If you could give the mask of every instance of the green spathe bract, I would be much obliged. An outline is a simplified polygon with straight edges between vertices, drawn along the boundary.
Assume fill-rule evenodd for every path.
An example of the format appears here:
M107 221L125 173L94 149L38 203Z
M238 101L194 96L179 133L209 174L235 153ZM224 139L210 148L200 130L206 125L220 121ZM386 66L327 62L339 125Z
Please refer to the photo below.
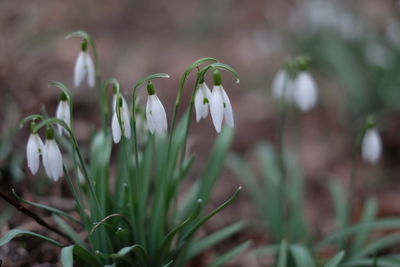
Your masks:
M136 98L138 90L145 84L151 84L154 79L170 77L163 73L150 75L137 82L133 89L129 112L131 122L132 138L123 136L119 144L113 147L109 126L110 116L109 111L116 108L108 106L108 89L114 89L115 96L120 97L120 87L118 81L112 78L101 84L99 60L94 41L85 31L77 31L67 36L80 38L90 47L95 58L96 84L98 91L102 129L93 134L89 149L83 150L78 143L72 128L61 120L43 115L31 115L21 121L21 126L30 121L36 121L33 131L40 133L45 128L51 129L57 125L63 127L68 134L63 136L54 136L71 163L64 166L64 177L76 202L78 219L63 211L41 204L25 200L14 192L15 197L22 202L45 210L53 214L56 224L69 238L68 242L64 239L60 242L35 233L19 230L12 230L0 239L0 244L5 244L19 234L29 234L50 242L62 248L60 260L64 266L102 266L106 265L119 266L183 266L195 256L219 242L241 230L245 224L239 222L218 230L213 234L198 239L196 235L198 229L207 221L231 204L239 195L241 187L236 190L228 200L211 212L204 211L222 167L233 137L233 130L225 127L217 139L202 173L180 204L177 199L181 182L185 180L195 159L194 155L186 155L186 144L192 119L193 99L199 83L210 70L224 70L232 74L236 80L240 79L234 69L212 58L203 58L190 65L181 78L168 134L154 135L147 133L146 142L138 144L137 139L141 129L137 129L136 116L143 114ZM177 116L186 79L196 69L196 81L192 93L192 100L183 116L178 120ZM243 243L215 260L211 265L219 266L247 248L250 243ZM72 109L73 98L65 85L59 82L53 82L49 85L59 88ZM111 171L113 150L117 151L115 165L115 170ZM87 238L77 233L83 230L87 233ZM117 114L120 124L122 114ZM89 151L87 156L81 151Z

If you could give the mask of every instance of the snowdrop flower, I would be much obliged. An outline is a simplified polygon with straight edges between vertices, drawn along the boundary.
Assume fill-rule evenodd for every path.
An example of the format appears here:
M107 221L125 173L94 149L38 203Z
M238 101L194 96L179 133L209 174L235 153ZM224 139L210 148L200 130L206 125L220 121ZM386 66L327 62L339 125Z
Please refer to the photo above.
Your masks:
M43 165L45 169L47 176L55 181L57 181L60 176L61 178L63 171L63 163L62 156L57 144L54 139L54 133L51 127L50 126L47 130L47 138L44 146L42 159L43 157Z
M282 99L289 103L292 101L293 89L293 81L285 70L279 70L276 74L273 80L272 89L273 97L279 100Z
M294 81L292 92L293 96L293 102L304 112L308 111L316 105L318 96L316 95L318 94L317 87L311 75L307 72L303 71L298 74Z
M94 87L95 83L95 69L93 61L91 57L87 52L87 43L88 42L84 41L82 43L82 47L81 51L78 56L75 64L74 73L74 83L75 87L79 87L79 86L85 78L87 78L87 82L90 87Z
M118 107L116 102L117 100L117 96L114 96L113 103L114 114L113 114L111 126L112 130L112 134L114 143L119 143L121 139L122 133L121 134L121 129L123 130L123 134L128 140L131 136L131 129L130 120L129 109L127 103L122 95L118 95ZM118 117L118 114L120 114L121 118L119 121ZM120 121L121 120L122 125L121 126Z
M38 134L39 133L31 133L28 140L26 152L27 158L28 166L32 174L35 175L37 172L39 168L40 160L40 156L43 151L43 146L44 146L42 141Z
M162 133L166 131L168 126L165 109L159 99L155 93L154 86L152 83L148 83L147 88L148 93L148 97L146 107L146 114L147 124L149 129L152 134L156 132L157 133Z
M214 78L214 85L210 100L210 111L213 123L218 134L221 130L222 122L224 118L228 126L232 128L234 127L234 122L232 108L230 101L224 89L221 84L221 75L218 70L214 70L213 76Z
M56 118L57 118L65 122L68 126L69 127L71 127L71 113L69 103L68 103L66 94L63 91L61 94L60 101L57 108L56 113ZM64 131L66 135L67 134L68 134L67 130L62 127L61 125L57 125L57 128L60 136Z
M377 163L380 158L382 151L382 143L378 130L374 127L366 131L362 141L362 159L372 164Z
M209 99L211 98L211 92L206 83L204 81L200 83L195 96L195 103L194 103L196 114L196 121L199 122L201 118L206 118L208 114Z

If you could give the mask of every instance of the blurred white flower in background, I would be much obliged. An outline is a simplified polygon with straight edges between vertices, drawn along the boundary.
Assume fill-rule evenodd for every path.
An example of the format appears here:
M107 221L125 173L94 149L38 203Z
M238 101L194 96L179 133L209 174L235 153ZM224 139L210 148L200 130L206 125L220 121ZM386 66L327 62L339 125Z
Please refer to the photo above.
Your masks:
M375 127L366 131L362 141L362 148L361 146L362 152L362 157L365 161L373 164L378 162L381 156L382 150L382 142L378 131Z
M313 108L317 104L318 96L318 89L314 80L309 72L303 71L298 73L295 77L291 77L285 70L278 71L273 80L272 87L272 93L275 99L279 100L283 100L287 103L291 103L295 104L298 108L304 112L308 111Z
M306 112L313 108L317 104L318 92L317 87L314 80L311 75L307 72L300 72L297 76L294 81L292 92L293 96L293 101L297 106L300 109L304 112Z
M71 127L71 113L69 104L67 100L65 99L61 99L58 105L56 112L56 118L57 118L63 121L67 124L68 127ZM63 126L59 125L57 125L57 127L59 135L62 135L63 133L68 134L68 132Z
M85 78L87 78L87 82L90 87L94 87L95 83L95 69L93 61L91 57L87 52L88 51L81 51L78 56L75 64L74 73L74 83L75 87L79 87Z

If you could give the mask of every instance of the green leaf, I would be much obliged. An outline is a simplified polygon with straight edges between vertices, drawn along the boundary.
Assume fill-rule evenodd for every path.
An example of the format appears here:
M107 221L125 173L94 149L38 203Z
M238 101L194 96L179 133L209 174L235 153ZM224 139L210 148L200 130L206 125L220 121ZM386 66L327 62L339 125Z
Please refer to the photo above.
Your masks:
M286 240L284 238L281 242L279 249L277 264L277 267L287 267L288 255L288 245Z
M369 266L374 267L396 267L400 266L400 260L385 256L376 259L374 258L368 258L352 260L345 262L340 264L340 267L347 267L354 266L365 267Z
M82 226L82 223L67 213L63 211L46 205L29 201L22 198L18 195L14 189L12 189L12 193L17 199L19 201L23 203L37 207L50 212L54 214L60 215L65 217L69 219L70 221Z
M170 78L170 75L169 75L165 73L156 73L158 74L153 74L149 75L142 79L137 82L134 87L134 91L144 83L152 80L158 78Z
M293 257L296 264L296 267L314 267L315 263L311 254L308 248L302 245L295 244L289 246L289 249Z
M345 252L343 251L341 251L337 254L330 260L329 261L325 266L326 267L335 267L339 266L340 262L341 262L345 255Z
M357 233L361 231L371 231L377 229L391 229L400 228L400 220L397 216L393 218L387 218L366 223L364 223L344 228L344 229L337 231L324 239L317 244L315 248L318 249L326 245L337 241L350 236Z
M38 238L53 244L59 247L61 247L65 246L61 243L57 241L42 235L29 231L17 229L13 229L8 232L2 237L0 239L0 246L2 246L10 241L14 238L19 235L30 235Z
M355 259L378 253L379 251L384 249L393 247L396 244L400 243L400 235L398 234L391 234L380 239L372 241L369 245L366 246L361 250L356 253L352 257L352 259Z
M377 203L376 199L372 198L369 198L366 203L365 203L363 212L363 216L361 220L361 223L366 223L371 221L375 218L377 211ZM366 241L368 236L368 231L360 231L355 237L350 250L348 254L351 256L353 253L358 251L363 245Z
M329 187L334 205L336 214L336 218L339 230L343 229L347 226L349 218L348 217L349 210L347 205L348 203L346 194L342 188L341 184L337 181L333 180L329 182ZM343 247L346 240L342 239L341 240L339 240L342 248Z
M61 253L60 260L63 266L64 267L73 267L75 262L77 266L91 266L95 267L98 266L100 267L101 265L98 259L85 249L77 245L72 245L62 248Z
M63 229L66 234L70 237L73 242L82 247L86 248L86 246L82 239L79 236L74 229L58 216L57 215L53 215L55 221L59 227Z
M188 232L184 235L180 241L182 242L183 240L188 239L194 234L196 230L211 218L227 207L231 204L233 203L233 202L238 196L242 189L242 187L239 187L229 199L214 210L206 216L205 217L200 219L196 222L193 223L195 223Z
M109 192L109 171L110 161L112 146L111 136L109 131L98 131L92 139L90 151L90 156L91 160L90 165L90 177L94 178L96 192L102 208L105 210L107 206L107 200Z
M233 130L225 126L222 131L219 135L214 144L213 149L209 157L204 171L200 179L200 185L199 192L196 198L200 198L206 203L208 202L210 195L215 184L216 180L219 176L221 170L233 137Z
M141 263L141 266L147 266L148 262L148 256L144 248L141 246L137 244L132 246L121 248L118 253L113 257L118 258L122 258L126 256L131 252L133 252L137 257Z
M216 244L236 233L242 229L245 225L244 221L239 221L241 222L234 223L228 226L224 227L220 230L209 235L201 239L197 240L193 243L190 246L187 252L187 260L191 259L192 258L206 250Z
M228 252L222 255L217 258L210 264L209 263L209 267L215 267L222 266L227 262L232 259L245 250L250 246L251 242L252 241L248 241L234 248Z
M218 62L216 63L211 63L212 67L219 69L222 69L227 71L231 73L236 79L236 83L238 83L240 82L240 78L238 74L235 69L234 69L230 66L223 63Z
M280 192L280 186L282 179L282 175L278 167L278 163L275 152L273 148L270 144L266 143L261 143L258 148L258 152L260 159L261 167L265 189L265 201L261 205L260 209L263 214L270 229L274 236L276 241L282 240L284 233L284 211L282 208L282 201L283 197Z
M193 211L192 215L187 219L179 225L173 229L166 235L161 244L158 255L161 257L164 255L166 255L173 239L177 233L183 229L198 217L200 213L202 204L202 201L199 199L197 203L196 207Z

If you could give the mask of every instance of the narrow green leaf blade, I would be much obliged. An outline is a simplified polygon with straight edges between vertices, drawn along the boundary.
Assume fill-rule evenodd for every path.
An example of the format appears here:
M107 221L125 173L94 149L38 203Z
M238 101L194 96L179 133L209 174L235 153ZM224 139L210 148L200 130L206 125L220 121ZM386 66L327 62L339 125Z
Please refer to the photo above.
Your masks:
M295 262L296 262L296 267L314 267L315 263L309 249L302 245L294 244L296 245L290 245L289 248L290 252L293 257Z
M53 244L59 247L63 247L64 245L61 243L57 241L42 235L38 234L34 232L23 230L17 229L13 229L8 232L2 237L0 239L0 246L2 246L10 241L19 235L30 235L38 238Z
M217 258L210 264L209 263L209 267L215 267L222 266L227 262L232 259L245 250L250 246L251 242L252 241L248 241L234 248L228 252L222 255Z
M341 262L345 255L345 252L343 251L341 251L333 257L325 266L326 267L335 267L339 266L340 262Z

